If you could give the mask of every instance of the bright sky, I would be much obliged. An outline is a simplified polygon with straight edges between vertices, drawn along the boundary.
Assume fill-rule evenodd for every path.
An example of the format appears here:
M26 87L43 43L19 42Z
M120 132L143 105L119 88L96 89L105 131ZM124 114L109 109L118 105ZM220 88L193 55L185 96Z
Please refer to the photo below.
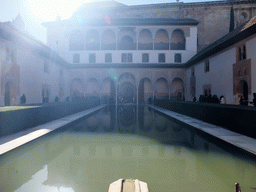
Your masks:
M100 1L103 0L0 0L0 22L12 21L16 17L18 13L20 13L25 23L27 31L35 37L40 40L46 43L46 29L40 24L43 22L51 21L55 20L58 15L63 19L67 19L72 16L72 15L78 8L80 6L84 3ZM176 2L176 0L114 0L127 5L150 4L165 3L169 3ZM185 3L203 1L205 0L179 0Z

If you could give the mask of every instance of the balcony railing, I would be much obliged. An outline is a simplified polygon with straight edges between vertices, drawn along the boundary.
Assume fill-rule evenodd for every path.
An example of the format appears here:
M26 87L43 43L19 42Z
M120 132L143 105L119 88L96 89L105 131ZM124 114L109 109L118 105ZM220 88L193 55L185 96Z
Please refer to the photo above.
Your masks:
M141 50L153 50L153 43L139 43L138 45L138 49Z
M171 50L185 50L185 43L170 43L170 46Z
M102 44L101 47L102 50L116 50L116 43L113 43L109 44Z
M154 50L169 50L169 43L155 43L154 46Z
M123 44L119 43L118 46L118 50L136 50L136 44L134 43L127 44Z

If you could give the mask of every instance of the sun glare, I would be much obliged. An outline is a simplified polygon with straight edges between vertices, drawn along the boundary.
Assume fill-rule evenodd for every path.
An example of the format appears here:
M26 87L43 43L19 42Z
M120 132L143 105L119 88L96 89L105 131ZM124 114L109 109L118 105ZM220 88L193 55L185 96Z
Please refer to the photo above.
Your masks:
M88 3L92 0L28 0L28 5L31 10L36 17L44 20L45 21L51 21L56 20L57 16L60 16L62 20L70 18L72 15L78 8L80 6L84 3Z

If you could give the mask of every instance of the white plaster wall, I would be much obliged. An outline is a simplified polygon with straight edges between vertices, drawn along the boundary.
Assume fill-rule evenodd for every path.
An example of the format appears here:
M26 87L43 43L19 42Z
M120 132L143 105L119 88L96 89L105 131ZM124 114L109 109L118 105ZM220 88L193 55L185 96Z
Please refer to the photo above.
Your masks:
M204 70L204 62L201 62L195 65L194 66L195 70L196 82L196 97L198 101L199 97L199 96L204 94L203 91L203 86L206 85L210 84L211 86L211 94L213 95L217 95L219 99L219 97L223 94L226 98L226 102L229 103L235 103L235 97L233 94L233 65L236 61L236 55L235 48L232 48L209 59L210 67L210 71L205 73ZM187 78L186 87L186 96L191 99L190 94L190 83L191 71L191 67L189 67L186 73L186 80Z
M256 83L255 85L256 79L256 56L255 52L256 48L256 36L254 36L254 38L246 42L246 46L247 56L248 59L251 59L251 95L247 95L249 96L249 101L252 101L253 99L252 93L256 92Z
M44 69L43 68L43 61L41 58L35 57L37 56L33 54L27 49L18 49L17 54L17 62L20 67L20 95L24 94L26 95L27 103L40 103L42 102L42 98L41 94L42 86L41 84L42 80L42 73Z
M187 37L186 40L186 50L189 52L193 52L193 54L196 54L197 50L197 28L195 25L194 27L190 27L190 37Z

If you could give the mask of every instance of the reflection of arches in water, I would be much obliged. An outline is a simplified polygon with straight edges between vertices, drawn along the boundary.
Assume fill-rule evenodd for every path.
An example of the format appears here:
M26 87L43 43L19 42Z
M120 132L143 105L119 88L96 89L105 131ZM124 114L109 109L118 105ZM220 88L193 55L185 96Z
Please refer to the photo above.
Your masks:
M92 115L94 116L90 116L87 120L86 118L86 123L89 131L93 132L97 130L99 126L100 122L99 117L97 114Z
M151 114L152 113L148 113L150 112L145 110L149 110L147 108L143 106L139 106L138 111L139 109L138 114L138 118L140 130L144 132L147 132L151 130L153 125L153 118Z
M115 108L113 107L108 108L110 109L105 109L103 114L102 117L102 122L104 131L109 132L113 131L115 126Z
M155 115L155 119L156 129L161 132L165 131L167 128L167 119L164 117L160 115L156 114Z
M171 126L170 126L173 130L174 132L178 132L182 131L182 126L176 123L172 122L170 122L171 124Z
M120 132L134 133L135 131L136 115L135 110L135 106L123 106L118 109L119 118L119 126Z

